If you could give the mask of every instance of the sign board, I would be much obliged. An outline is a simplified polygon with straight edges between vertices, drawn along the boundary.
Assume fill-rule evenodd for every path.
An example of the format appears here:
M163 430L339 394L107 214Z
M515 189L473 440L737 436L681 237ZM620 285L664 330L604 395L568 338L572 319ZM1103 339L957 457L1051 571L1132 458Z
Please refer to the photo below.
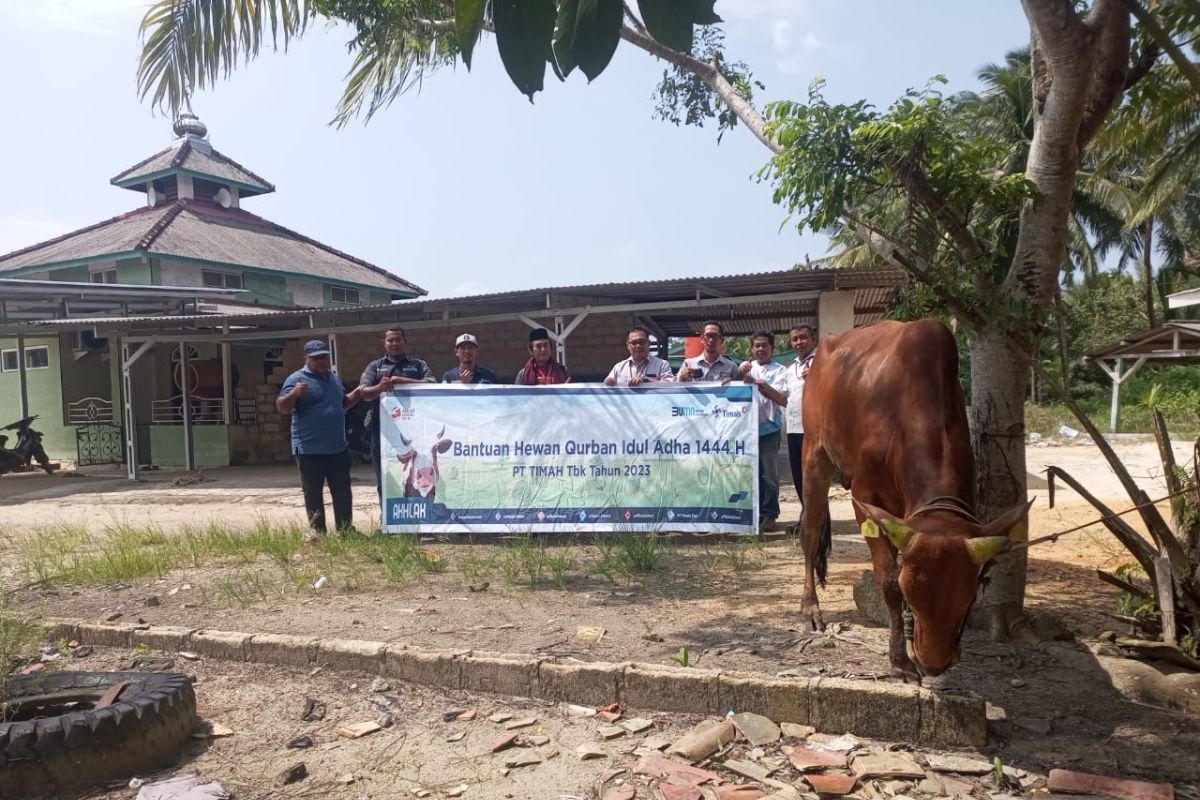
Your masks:
M487 532L658 531L752 532L758 527L756 387L740 384L660 384L628 388L589 384L540 386L462 385L407 385L381 397L381 450L384 473L383 526L384 532Z

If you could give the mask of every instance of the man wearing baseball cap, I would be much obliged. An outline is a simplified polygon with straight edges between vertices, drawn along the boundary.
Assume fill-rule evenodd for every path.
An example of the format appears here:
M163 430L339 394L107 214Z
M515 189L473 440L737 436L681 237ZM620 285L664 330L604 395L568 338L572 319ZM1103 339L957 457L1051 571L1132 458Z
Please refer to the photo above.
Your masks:
M492 384L498 382L493 370L477 363L479 348L477 338L469 333L464 333L456 338L454 351L459 363L458 367L446 371L443 376L442 383L473 383Z
M281 387L275 406L280 414L291 414L291 437L292 451L298 465L308 522L311 529L310 541L326 531L323 491L326 483L329 487L337 531L348 529L352 524L352 499L350 483L350 458L345 429L345 410L358 402L361 389L357 388L346 395L341 379L331 370L330 349L323 340L310 340L303 346L305 366L288 376Z

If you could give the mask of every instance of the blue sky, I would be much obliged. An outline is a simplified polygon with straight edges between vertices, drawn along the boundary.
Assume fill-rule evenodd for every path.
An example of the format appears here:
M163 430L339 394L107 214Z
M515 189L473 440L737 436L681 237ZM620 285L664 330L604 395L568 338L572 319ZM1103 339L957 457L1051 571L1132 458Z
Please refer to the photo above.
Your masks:
M714 129L679 128L652 119L653 91L664 65L623 44L609 69L589 86L577 72L563 85L554 80L532 105L507 81L490 36L479 44L473 71L458 68L437 73L365 125L355 122L340 131L329 126L347 67L347 30L319 24L285 54L266 54L193 100L216 148L277 185L277 193L245 201L245 209L384 267L440 296L579 283L716 275L785 268L826 252L824 236L798 233L772 201L770 187L754 178L769 152L743 129L733 131L718 146ZM0 69L5 117L0 126L0 253L129 211L140 203L137 194L108 185L110 177L171 143L170 121L138 101L134 87L139 25L146 0L0 0ZM759 100L803 99L813 78L823 77L831 100L867 99L882 106L938 73L950 78L949 91L976 87L975 70L1029 39L1019 0L890 2L879 0L717 0L716 9L726 20L728 57L747 61L766 86Z

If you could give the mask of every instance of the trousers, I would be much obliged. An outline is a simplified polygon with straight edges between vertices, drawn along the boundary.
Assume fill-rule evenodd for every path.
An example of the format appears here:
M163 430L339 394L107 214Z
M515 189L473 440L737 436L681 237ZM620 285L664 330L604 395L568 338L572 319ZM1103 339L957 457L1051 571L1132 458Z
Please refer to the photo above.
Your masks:
M323 490L328 483L336 527L340 531L351 526L353 510L350 476L350 454L348 449L336 454L299 454L295 455L299 470L308 523L313 530L325 532L326 522Z

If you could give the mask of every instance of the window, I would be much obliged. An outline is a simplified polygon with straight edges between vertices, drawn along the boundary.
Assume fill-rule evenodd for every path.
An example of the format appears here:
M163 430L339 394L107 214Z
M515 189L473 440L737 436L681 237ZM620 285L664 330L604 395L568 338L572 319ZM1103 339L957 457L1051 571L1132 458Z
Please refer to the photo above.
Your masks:
M49 368L49 350L48 346L38 346L25 348L26 370ZM7 372L15 372L19 371L18 349L4 350L0 356L0 371Z
M243 279L241 274L237 273L223 272L211 270L202 270L202 283L204 287L234 289L243 289Z
M360 294L358 290L350 288L337 286L332 286L330 289L330 295L332 303L355 305L360 304Z
M101 283L113 284L117 283L117 273L116 269L103 269L93 271L89 274L90 283L103 284Z

